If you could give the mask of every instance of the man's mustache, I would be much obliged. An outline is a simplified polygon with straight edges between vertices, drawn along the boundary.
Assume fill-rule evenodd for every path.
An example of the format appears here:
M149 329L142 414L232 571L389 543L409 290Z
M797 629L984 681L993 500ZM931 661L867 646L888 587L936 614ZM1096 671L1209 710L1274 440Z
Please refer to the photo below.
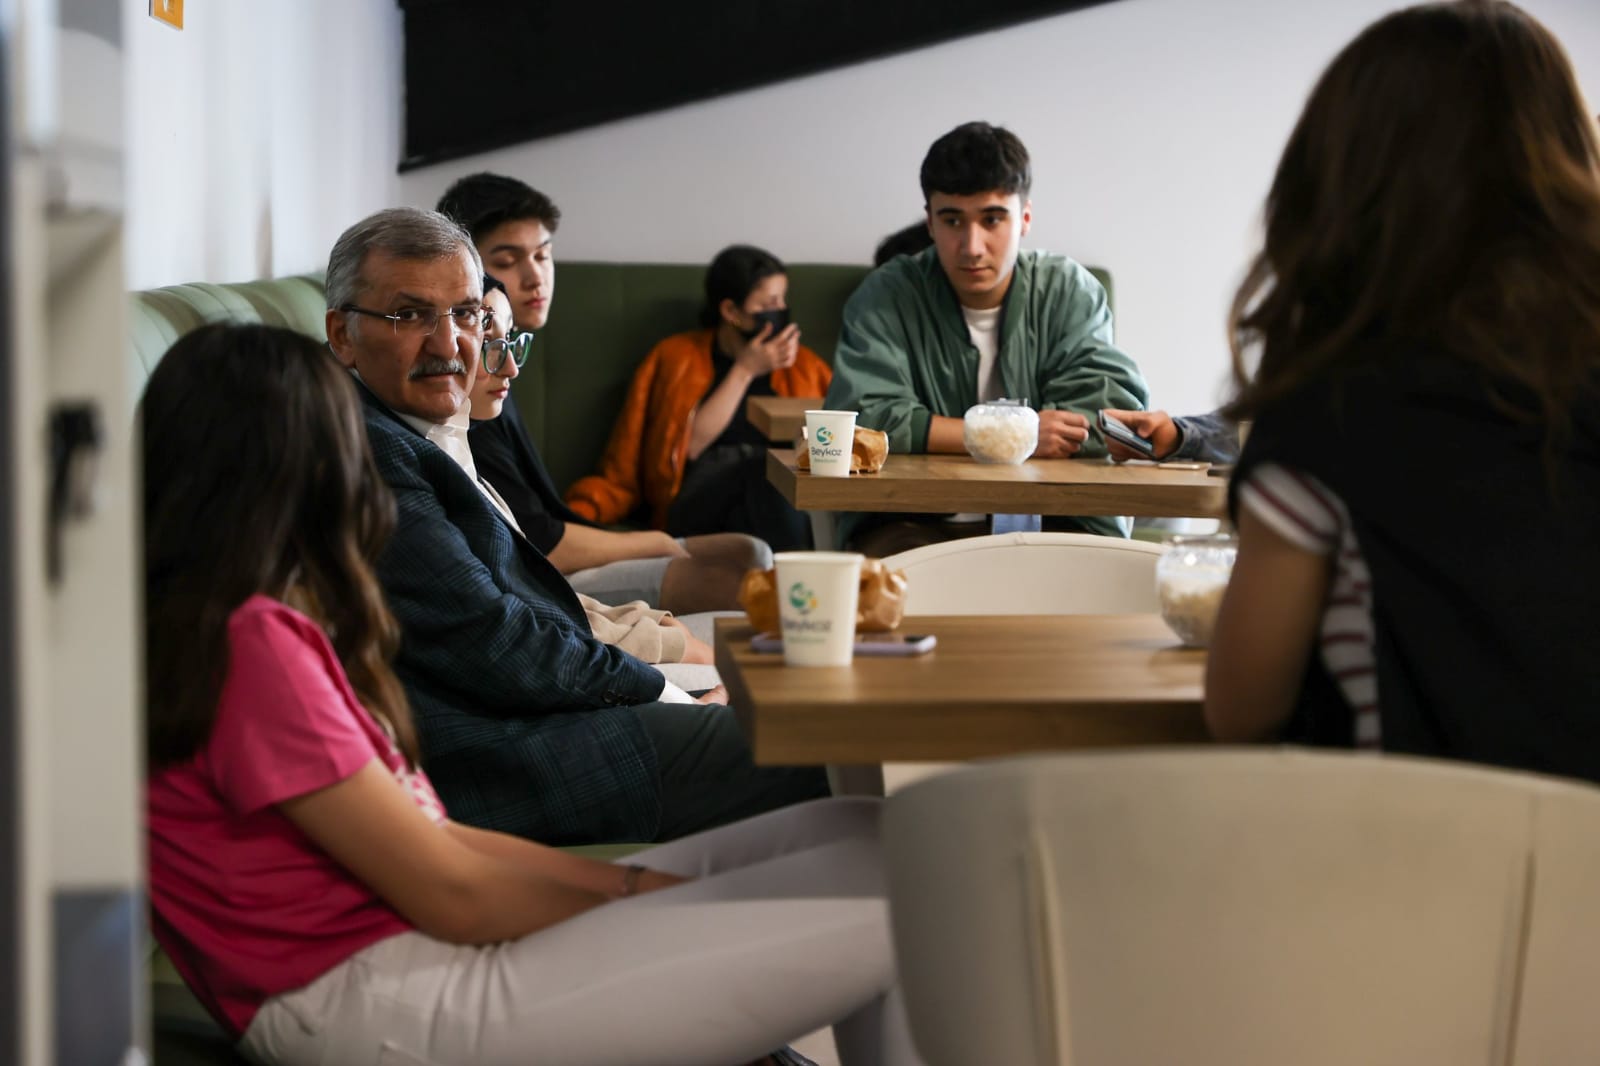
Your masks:
M411 369L408 375L408 381L428 376L464 374L467 368L460 359L446 359L438 357L426 357Z

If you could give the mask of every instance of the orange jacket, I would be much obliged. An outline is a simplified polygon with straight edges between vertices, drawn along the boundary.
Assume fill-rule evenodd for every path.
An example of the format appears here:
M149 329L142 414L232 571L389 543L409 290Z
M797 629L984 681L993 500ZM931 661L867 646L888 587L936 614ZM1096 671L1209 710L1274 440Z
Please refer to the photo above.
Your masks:
M565 500L575 513L593 522L608 523L624 520L643 500L653 527L664 530L668 508L680 489L685 468L692 415L708 391L713 380L712 347L713 331L708 329L674 335L658 343L636 371L596 474L584 477L567 489ZM825 396L832 371L812 350L802 346L793 365L770 373L773 391L780 396Z

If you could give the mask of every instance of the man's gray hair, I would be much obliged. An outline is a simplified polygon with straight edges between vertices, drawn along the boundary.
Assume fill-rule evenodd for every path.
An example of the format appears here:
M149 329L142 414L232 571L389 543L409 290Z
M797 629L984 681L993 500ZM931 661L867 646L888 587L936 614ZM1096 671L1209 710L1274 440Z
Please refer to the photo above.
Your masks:
M481 260L469 234L447 216L431 210L403 207L379 211L347 229L337 240L330 255L326 277L326 307L332 310L356 303L362 287L361 268L368 253L383 252L400 260L432 260L455 256L463 247L468 252L474 274L483 274Z

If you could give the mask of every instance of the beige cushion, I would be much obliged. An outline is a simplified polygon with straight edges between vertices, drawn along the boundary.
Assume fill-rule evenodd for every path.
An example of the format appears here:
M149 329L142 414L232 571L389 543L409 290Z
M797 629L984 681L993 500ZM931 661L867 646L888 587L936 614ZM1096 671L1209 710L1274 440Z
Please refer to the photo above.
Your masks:
M1600 959L1600 920L1590 916L1600 880L1600 793L1584 785L1440 762L1332 753L1188 750L1024 758L971 767L912 785L887 801L885 824L896 946L916 1042L932 1066L988 1062L1122 1066L1129 1063L1451 1066L1467 1063L1592 1061L1600 1038L1589 1001Z

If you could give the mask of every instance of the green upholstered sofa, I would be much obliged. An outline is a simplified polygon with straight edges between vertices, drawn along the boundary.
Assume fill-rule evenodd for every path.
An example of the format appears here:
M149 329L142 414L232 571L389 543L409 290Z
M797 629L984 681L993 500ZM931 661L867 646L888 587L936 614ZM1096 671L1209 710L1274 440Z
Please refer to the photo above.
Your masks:
M557 273L557 301L550 321L513 388L520 410L557 484L564 487L590 471L599 457L634 368L660 338L696 326L704 269L701 265L562 262ZM234 284L195 283L133 293L131 323L134 380L140 387L165 351L179 336L204 323L218 320L260 322L288 327L324 340L324 295L320 276L306 275ZM831 360L845 299L867 271L858 265L791 265L791 300L806 343Z
M594 469L634 369L659 339L696 326L705 268L699 264L559 262L552 315L513 389L520 410L556 484L563 488ZM132 297L131 349L138 389L172 342L188 330L214 320L263 322L288 327L325 340L323 289L319 275L298 276L233 284L189 284L137 292ZM843 303L869 269L863 265L789 264L789 300L804 342L830 363L839 334ZM1095 274L1110 291L1111 279L1097 268Z

